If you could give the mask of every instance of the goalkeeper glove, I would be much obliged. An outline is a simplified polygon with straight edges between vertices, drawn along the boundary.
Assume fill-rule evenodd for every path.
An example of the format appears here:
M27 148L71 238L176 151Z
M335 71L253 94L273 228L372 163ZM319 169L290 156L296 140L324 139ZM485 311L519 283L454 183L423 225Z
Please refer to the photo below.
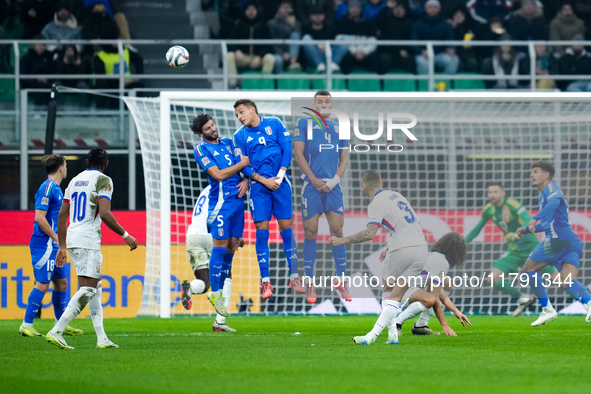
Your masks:
M517 244L517 240L518 242L519 238L516 233L510 232L508 233L507 233L505 237L505 241L507 244L509 249L514 251L518 249Z
M281 184L284 178L286 173L285 170L281 169L280 169L277 175L277 178L279 179L274 180L279 184Z
M335 176L333 179L327 178L322 179L330 189L331 190L339 184L340 180L340 176L336 175Z

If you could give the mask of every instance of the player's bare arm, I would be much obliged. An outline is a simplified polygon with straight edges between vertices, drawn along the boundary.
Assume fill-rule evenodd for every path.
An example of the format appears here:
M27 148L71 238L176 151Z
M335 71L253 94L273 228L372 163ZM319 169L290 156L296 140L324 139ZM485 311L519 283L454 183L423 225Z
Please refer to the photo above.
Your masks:
M250 188L250 183L249 179L244 178L237 186L238 188L238 198L242 198Z
M305 147L305 143L301 141L294 141L294 152L295 158L298 164L308 179L312 184L318 191L327 193L330 192L330 188L326 184L325 182L317 178L313 173L304 155Z
M70 214L70 205L68 201L63 201L63 202L58 215L58 241L59 249L56 256L56 264L58 267L62 267L66 264L67 260L66 241L67 225L67 221Z
M57 243L58 243L58 236L53 230L46 218L47 211L40 209L35 209L35 222L43 232Z
M275 177L269 178L266 178L255 172L251 175L251 180L262 183L264 186L273 191L278 189L280 185L280 184L274 181L279 178Z
M113 215L111 211L111 203L108 199L104 198L100 198L98 201L98 205L99 215L101 219L107 227L117 234L123 237L126 243L130 248L131 251L137 248L138 244L137 240L133 236L129 235L123 227L118 223L116 219ZM58 230L59 233L59 227Z
M346 244L360 243L365 242L371 240L376 236L379 226L375 224L369 224L366 229L362 231L351 236L341 238L335 237L329 237L328 243L334 246L338 246Z
M386 250L382 251L379 257L379 261L382 262L385 260L388 250L389 249L384 249Z
M241 170L246 166L250 165L250 160L248 156L240 156L240 162L230 167L222 169L219 169L219 167L215 166L210 167L207 171L208 174L217 181L220 182L227 179Z
M439 298L442 303L450 310L454 313L455 317L459 319L463 326L466 326L471 327L472 325L468 318L458 310L456 306L452 303L449 297L446 292L442 289Z

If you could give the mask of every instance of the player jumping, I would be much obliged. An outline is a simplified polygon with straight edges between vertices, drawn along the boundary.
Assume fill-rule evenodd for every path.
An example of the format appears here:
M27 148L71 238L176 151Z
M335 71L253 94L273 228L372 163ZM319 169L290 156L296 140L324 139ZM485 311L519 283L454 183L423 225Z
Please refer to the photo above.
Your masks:
M238 239L242 238L244 227L244 204L243 197L248 188L248 180L242 180L238 172L250 163L248 157L235 156L234 144L230 138L220 138L217 129L210 115L202 114L193 119L190 125L191 130L202 138L203 142L195 147L194 154L196 160L207 174L210 186L209 201L207 212L207 229L213 239L213 245L209 262L209 278L211 289L207 296L219 315L225 317L229 315L225 298L222 290L225 280L229 273L237 245Z
M555 170L551 163L543 161L537 161L532 164L532 170L530 176L533 185L541 191L539 202L540 211L530 220L526 227L522 227L517 230L517 234L520 238L529 233L545 232L545 239L530 255L524 267L530 277L530 284L542 307L542 311L538 319L530 325L539 326L557 318L557 313L549 301L545 286L550 280L543 278L538 271L545 265L555 266L560 272L560 278L562 286L589 308L585 321L591 324L591 293L577 278L579 270L579 263L583 248L582 241L571 228L567 203L564 195L559 187L552 180Z
M329 237L329 243L333 246L365 242L373 239L381 226L389 235L386 259L382 273L383 283L383 298L388 299L373 329L367 335L354 337L353 341L358 344L367 345L373 343L385 327L392 326L400 311L400 303L411 281L411 277L418 277L426 262L428 247L420 224L414 211L407 200L397 192L384 190L382 180L378 172L371 170L365 172L362 177L363 192L371 199L368 209L369 222L366 230L345 238ZM434 307L437 314L442 313L440 304L437 299L422 290L418 290L417 296L426 308ZM394 328L386 344L399 344L398 336ZM445 333L451 335L451 327L441 325Z
M182 292L181 301L184 308L190 310L192 306L192 295L197 294L203 294L210 288L209 269L209 262L213 247L212 237L208 230L207 220L209 215L209 194L212 186L207 186L200 194L196 202L193 210L192 221L187 230L186 239L187 254L196 279L194 279L190 282L186 280L182 282ZM227 269L223 269L220 278L220 284L224 298L224 304L228 310L230 304L232 288L231 271L231 266ZM213 330L219 332L226 331L233 332L237 331L226 324L226 317L218 313L213 325ZM240 247L244 245L243 239L239 238L236 247ZM228 254L234 254L236 250L228 249Z
M108 339L103 329L103 311L101 303L101 267L102 263L101 244L101 223L104 222L107 227L122 237L131 250L137 249L138 242L119 224L111 212L111 198L113 191L113 181L104 173L109 163L107 152L101 148L93 148L89 152L86 162L88 168L71 180L66 191L58 219L58 230L59 248L56 259L56 266L63 267L67 260L66 246L78 275L79 289L69 302L62 316L46 336L48 342L64 349L74 349L64 341L62 334L70 322L77 317L87 304L97 337L97 348L117 348L118 346ZM70 217L70 226L66 225Z
M319 217L324 213L328 222L331 236L343 237L344 209L340 180L346 169L348 162L348 150L343 148L339 151L336 147L342 148L348 144L347 140L339 139L338 123L330 119L330 114L322 113L322 109L331 109L333 105L332 97L327 90L319 90L314 97L314 110L321 114L327 125L314 125L312 138L308 140L308 118L300 119L294 131L294 155L302 171L303 186L302 191L302 217L305 234L303 249L304 268L306 277L313 278L317 251L317 238ZM346 270L346 245L332 247L337 276L344 277ZM315 303L317 298L314 286L312 282L306 286L307 295L306 299L310 303ZM351 296L348 290L348 283L339 284L337 289L345 300L352 301ZM320 144L331 144L336 149L320 150Z
M420 276L427 275L426 280L422 282L426 284L425 290L433 297L438 298L459 319L462 324L471 327L471 323L464 314L459 311L451 301L444 289L449 285L444 279L450 268L461 266L465 260L466 252L466 242L460 234L452 232L445 235L431 246L425 265ZM418 297L418 288L412 288L407 291L403 304L407 303L408 307L396 318L396 327L399 336L404 322L418 315L420 315L411 332L416 335L440 335L428 327L429 318L435 314L433 308L427 309ZM442 314L437 317L442 325L448 325ZM456 336L455 332L450 327L450 331L445 331L447 335ZM387 250L380 255L380 261L384 260ZM393 326L388 326L389 333L393 330Z
M236 116L243 126L234 133L234 143L241 153L250 158L250 165L242 170L243 174L252 180L250 195L250 207L256 229L256 251L262 279L261 287L263 299L271 297L273 289L269 279L269 223L272 214L277 221L283 243L283 247L290 271L290 288L300 293L306 292L298 273L297 258L297 246L293 237L292 224L293 213L291 195L291 182L286 172L291 163L292 151L290 134L280 119L273 117L260 117L255 102L247 99L242 99L235 102L234 107Z
M499 291L510 296L517 301L518 305L512 315L516 317L521 315L523 311L535 302L535 298L530 295L523 295L519 289L514 287L509 277L509 273L517 273L525 263L529 254L540 244L535 234L528 234L520 240L515 233L517 229L530 221L531 217L528 211L516 200L506 196L502 183L498 182L492 182L487 185L487 195L490 202L483 208L481 219L465 238L468 243L478 236L485 224L490 220L504 233L508 249L494 264L487 279L492 280L492 286ZM555 277L559 274L553 267L545 265L541 272Z
M59 211L62 204L63 195L59 184L67 177L67 164L65 158L58 154L43 156L42 162L46 169L49 178L42 183L35 196L35 211L34 230L30 240L30 250L36 283L29 296L24 319L19 329L21 335L29 337L39 337L43 336L33 326L33 319L41 306L43 298L48 290L50 281L54 284L52 299L56 321L61 317L67 304L66 293L68 284L67 279L67 273L63 267L56 267L55 263L58 246L57 228ZM79 335L84 331L67 326L64 330L64 335Z

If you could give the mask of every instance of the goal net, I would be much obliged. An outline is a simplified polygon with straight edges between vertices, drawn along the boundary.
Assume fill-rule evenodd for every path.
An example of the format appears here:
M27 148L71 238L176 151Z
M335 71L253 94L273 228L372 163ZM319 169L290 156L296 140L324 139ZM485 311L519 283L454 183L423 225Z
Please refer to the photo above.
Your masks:
M350 118L349 163L341 182L344 205L344 235L350 235L365 228L369 198L364 195L360 181L361 173L371 168L380 171L387 189L399 191L408 199L416 212L429 242L435 241L452 230L466 236L480 219L481 210L487 203L486 185L493 181L502 182L508 197L516 199L533 214L538 210L538 190L532 186L529 178L531 162L541 159L549 160L556 167L555 182L560 185L568 201L573 228L585 242L579 278L586 286L591 282L591 269L586 267L591 256L591 96L583 94L544 93L370 93L337 92L333 94L334 107ZM206 174L200 169L193 156L194 146L202 141L188 127L192 118L202 113L211 114L221 136L230 137L241 126L234 115L233 104L237 99L246 97L255 101L260 115L279 117L293 135L295 122L313 105L313 92L162 92L159 98L125 98L136 123L141 146L146 189L147 249L143 300L138 315L214 314L205 296L195 296L192 311L185 311L180 303L181 281L194 278L186 253L184 242L195 200L207 183ZM329 286L317 289L318 299L315 304L308 304L304 296L292 294L289 288L289 270L276 224L272 219L270 231L270 273L275 295L267 300L261 300L259 287L260 275L255 250L255 228L245 199L245 246L236 253L232 269L233 285L230 313L291 314L376 313L381 310L379 285L362 278L381 277L380 252L385 248L387 237L381 229L374 241L347 246L347 275L351 277L353 301L347 303ZM502 231L489 222L469 246L465 266L450 272L450 276L476 278L479 282L463 280L449 295L463 313L506 314L514 309L516 301L492 288L484 278L507 249ZM304 236L301 215L301 171L294 158L289 171L293 191L294 231L298 247L300 277L304 274L302 247ZM315 276L320 278L336 275L331 246L326 243L331 232L323 215L319 222ZM554 285L547 289L556 309L576 312L578 307L566 291ZM520 276L513 283L525 294L532 293ZM345 126L339 117L341 133ZM362 135L375 135L369 140Z

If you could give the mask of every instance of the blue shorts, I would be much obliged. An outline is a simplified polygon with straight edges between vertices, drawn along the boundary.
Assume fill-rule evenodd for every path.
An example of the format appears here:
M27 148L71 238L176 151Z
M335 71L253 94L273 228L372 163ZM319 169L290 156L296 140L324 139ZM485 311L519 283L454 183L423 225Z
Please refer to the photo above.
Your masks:
M311 218L318 214L322 214L329 211L344 215L344 209L342 193L340 185L335 186L329 193L319 192L312 184L305 180L302 195L302 205L301 209L302 213L302 220L306 220Z
M274 191L272 191L262 184L258 182L252 183L251 187L249 204L253 218L253 222L270 221L271 215L276 219L291 219L293 215L291 188L290 179L286 176L278 189Z
M560 271L562 267L562 263L569 263L579 269L579 261L582 253L583 247L581 240L577 237L565 240L547 237L546 239L535 248L529 256L529 259L537 262L541 262L555 267Z
M35 279L37 282L46 284L50 283L53 279L60 279L67 278L66 271L66 267L62 267L60 268L55 266L55 262L58 249L53 247L53 242L43 244L32 242L30 244L30 249Z
M214 200L210 200L210 214L208 218L208 226L210 229L210 233L214 239L227 239L231 237L238 238L242 238L244 227L244 200L235 195L222 202L218 203Z

